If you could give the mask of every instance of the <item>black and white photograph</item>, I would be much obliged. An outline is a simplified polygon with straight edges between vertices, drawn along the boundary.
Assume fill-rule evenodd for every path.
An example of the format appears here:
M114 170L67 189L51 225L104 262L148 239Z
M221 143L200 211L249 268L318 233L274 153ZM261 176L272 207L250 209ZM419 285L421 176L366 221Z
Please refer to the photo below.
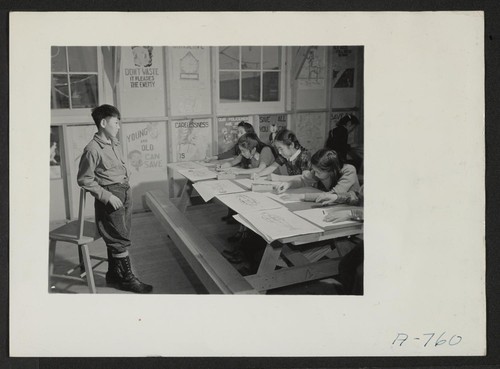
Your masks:
M58 181L51 181L51 210L50 245L49 291L53 293L261 294L363 295L363 46L303 46L137 46L51 46L51 126L63 131L65 165ZM51 167L54 163L58 141L51 142ZM203 177L193 177L193 171L204 173ZM243 209L238 206L242 201L249 206Z
M13 356L116 357L334 357L389 356L481 356L486 354L484 139L484 17L482 12L204 12L109 13L13 12L10 18L10 256L10 351ZM25 28L41 30L36 40Z

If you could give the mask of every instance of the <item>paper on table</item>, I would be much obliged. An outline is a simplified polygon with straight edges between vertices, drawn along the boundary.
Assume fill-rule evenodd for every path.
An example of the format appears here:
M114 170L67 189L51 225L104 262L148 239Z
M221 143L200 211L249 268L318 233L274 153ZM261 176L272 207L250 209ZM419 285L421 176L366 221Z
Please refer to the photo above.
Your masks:
M210 171L206 168L205 167L201 167L201 169L192 169L178 170L178 173L182 175L193 182L210 179L213 179L217 176L215 172Z
M272 199L284 204L294 203L296 202L300 202L302 201L298 199L296 200L287 200L283 199L283 195L279 195L269 192L264 192L265 195Z
M194 162L194 163L204 167L215 167L216 165L216 163L210 162L201 161L198 161Z
M192 184L194 187L206 202L210 200L215 196L224 194L228 194L240 192L244 192L244 189L228 180L214 180L212 181L204 181Z
M224 204L238 213L242 213L254 211L268 210L269 209L283 208L283 206L275 201L260 193L252 192L245 192L243 193L239 193L224 195L217 196Z
M235 181L243 186L250 191L252 182L250 179L237 179Z
M180 170L197 169L204 169L205 167L195 162L189 161L185 162L181 162L169 163L168 162L167 167L174 169L178 171Z
M252 224L254 228L258 229L260 233L264 235L266 239L271 241L279 239L302 235L317 233L322 233L324 230L294 214L285 208L279 208L277 209L273 209L258 211L244 212L239 214L247 221Z
M350 220L349 221L335 222L327 222L323 221L323 219L327 213L327 211L323 209L319 208L310 209L295 211L294 213L299 216L325 229L329 229L340 228L344 226L355 224L359 224L359 222Z
M232 217L244 226L262 237L263 238L268 242L272 242L273 241L267 237L269 236L267 236L261 232L256 228L249 222L239 214L233 215L234 216Z
M254 179L252 182L252 184L256 184L271 185L276 186L280 184L282 182L278 181L273 181L262 179Z

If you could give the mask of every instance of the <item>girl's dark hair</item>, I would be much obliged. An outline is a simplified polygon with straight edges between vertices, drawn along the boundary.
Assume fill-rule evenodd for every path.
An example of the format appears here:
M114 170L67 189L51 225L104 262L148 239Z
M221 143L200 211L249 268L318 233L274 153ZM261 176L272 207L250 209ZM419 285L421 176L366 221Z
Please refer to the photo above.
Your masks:
M255 135L255 131L253 127L250 123L243 121L241 121L238 125L238 127L243 127L246 133L254 133Z
M301 148L301 146L299 142L295 133L287 129L283 129L278 132L276 136L275 141L279 141L281 142L287 146L289 146L293 143L295 149L297 149Z
M107 119L111 117L115 117L121 120L121 116L119 110L115 107L111 105L105 104L104 104L93 109L91 114L93 119L95 123L98 128L100 127L100 123L103 119Z
M264 147L269 147L272 152L274 157L276 158L278 154L275 148L266 144L260 140L258 136L254 133L246 133L239 138L237 144L238 147L242 146L241 147L251 151L254 147L259 154ZM250 164L250 160L242 156L242 164L244 168L248 168Z
M264 143L263 143L255 133L246 133L239 138L237 144L242 147L246 149L251 150L256 147L258 153L261 151L263 147L268 146Z
M345 126L350 120L353 125L359 125L360 123L359 119L354 115L350 114L346 114L345 116L340 119L337 123L337 126Z
M315 153L311 158L311 164L315 166L319 169L323 171L327 171L333 173L332 180L332 186L336 185L341 176L341 170L343 166L337 154L334 150L330 150L323 148Z

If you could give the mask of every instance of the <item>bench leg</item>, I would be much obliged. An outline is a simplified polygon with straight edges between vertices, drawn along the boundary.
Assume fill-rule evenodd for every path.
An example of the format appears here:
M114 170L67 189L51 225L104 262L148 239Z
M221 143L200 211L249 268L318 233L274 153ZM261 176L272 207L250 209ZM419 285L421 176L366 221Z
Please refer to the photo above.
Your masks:
M93 271L89 252L88 247L88 245L84 244L85 245L81 245L81 250L85 267L87 283L90 291L92 293L97 293L95 285Z
M51 290L51 281L54 270L54 262L56 250L56 240L50 240L49 245L49 263L48 267L49 289L49 293Z

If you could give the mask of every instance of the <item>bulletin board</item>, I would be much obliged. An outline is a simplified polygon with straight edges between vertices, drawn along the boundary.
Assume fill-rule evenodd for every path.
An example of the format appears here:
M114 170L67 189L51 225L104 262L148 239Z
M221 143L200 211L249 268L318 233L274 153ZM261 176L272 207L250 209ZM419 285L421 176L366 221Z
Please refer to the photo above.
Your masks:
M318 112L316 113L299 113L296 115L295 126L295 132L302 146L309 150L312 154L324 146L325 140L325 131L326 113Z
M192 47L171 47L167 48L169 60L169 80L170 112L172 116L211 114L211 108L210 62L210 48L206 46L194 46Z
M119 108L123 117L130 118L158 117L166 115L165 103L165 72L162 48L149 46L131 46L129 47L120 47L121 53L119 73L119 87L120 93Z

